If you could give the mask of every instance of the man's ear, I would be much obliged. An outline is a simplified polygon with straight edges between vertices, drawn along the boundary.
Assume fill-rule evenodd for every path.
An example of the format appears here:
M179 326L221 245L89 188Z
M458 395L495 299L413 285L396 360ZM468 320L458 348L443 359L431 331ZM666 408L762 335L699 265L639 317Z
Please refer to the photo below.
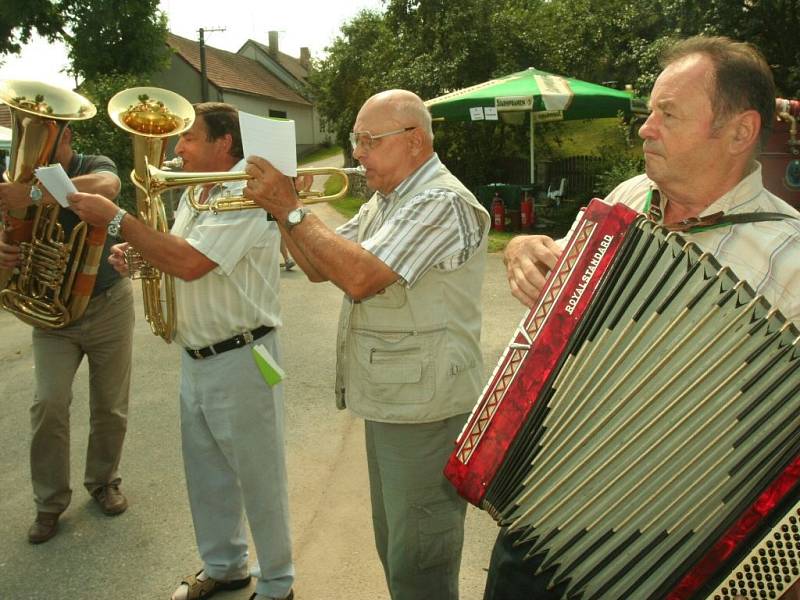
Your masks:
M416 127L415 129L408 131L409 147L413 155L415 155L422 151L424 144L423 133L421 127Z
M755 110L751 109L743 112L733 117L731 125L730 149L733 154L739 154L743 152L751 152L753 147L757 145L761 129L761 118L759 113Z
M220 145L220 149L223 150L223 154L230 154L233 142L233 136L229 133L227 133L222 136L216 140Z

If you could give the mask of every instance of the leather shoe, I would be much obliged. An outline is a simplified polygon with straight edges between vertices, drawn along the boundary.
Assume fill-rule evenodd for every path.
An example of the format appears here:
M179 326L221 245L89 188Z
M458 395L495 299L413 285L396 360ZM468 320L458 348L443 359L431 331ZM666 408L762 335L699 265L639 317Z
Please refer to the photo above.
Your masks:
M28 534L28 539L31 544L39 544L47 541L56 535L58 526L59 513L37 512L36 519L29 529Z
M117 515L122 513L127 509L128 505L127 500L120 490L118 484L109 484L95 490L92 495L99 505L104 514L111 516Z
M249 600L255 600L259 598L263 598L267 600L293 600L294 596L293 589L290 589L288 595L281 599L277 598L264 596L257 593L254 593L251 595Z

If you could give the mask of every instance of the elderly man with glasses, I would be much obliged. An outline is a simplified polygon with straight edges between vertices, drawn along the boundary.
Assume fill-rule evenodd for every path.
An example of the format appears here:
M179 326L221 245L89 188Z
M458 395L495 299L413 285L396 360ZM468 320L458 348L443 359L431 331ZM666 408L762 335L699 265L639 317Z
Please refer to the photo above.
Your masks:
M419 97L405 90L389 90L369 98L358 114L351 138L354 157L365 167L367 183L376 192L354 218L333 232L302 206L291 183L260 158L250 157L246 171L252 176L244 195L258 202L275 217L295 259L311 281L331 281L345 292L337 345L336 404L364 418L375 541L393 600L455 600L458 596L458 580L466 506L441 474L454 442L480 392L484 375L480 346L480 295L485 263L489 216L468 190L443 166L434 152L430 115Z

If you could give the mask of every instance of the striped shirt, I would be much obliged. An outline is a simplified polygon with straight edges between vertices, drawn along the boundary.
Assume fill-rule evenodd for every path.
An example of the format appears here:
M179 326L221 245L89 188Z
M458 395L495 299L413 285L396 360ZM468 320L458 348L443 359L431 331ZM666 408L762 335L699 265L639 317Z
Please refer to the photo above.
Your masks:
M704 210L699 216L709 215L722 211L727 214L757 212L778 212L797 217L778 221L767 221L715 228L683 235L714 256L722 265L729 266L739 279L746 280L758 294L763 294L766 299L792 321L800 324L800 219L800 213L763 187L761 165L756 162L756 168L732 189ZM611 203L621 202L643 213L651 191L658 187L643 174L620 184L605 200ZM661 213L664 214L665 195L661 193Z
M191 246L218 265L208 273L192 282L175 278L177 325L176 341L186 348L202 348L263 325L277 326L281 324L278 296L279 288L279 245L280 235L276 223L268 222L262 210L246 210L214 214L210 212L197 212L187 202L188 189L182 196L171 233L186 239ZM233 195L240 195L245 182L233 182L214 186L207 201L212 202L227 192ZM244 160L230 170L244 170Z
M483 229L476 210L451 190L439 188L430 188L404 201L404 194L430 180L442 165L435 153L427 162L399 184L395 190L386 196L376 191L379 200L377 213L371 222L360 245L397 273L406 286L410 287L431 268L447 271L455 270L465 263L474 253L482 241ZM350 240L357 241L359 224L363 211L363 207L350 221L337 228L337 233Z

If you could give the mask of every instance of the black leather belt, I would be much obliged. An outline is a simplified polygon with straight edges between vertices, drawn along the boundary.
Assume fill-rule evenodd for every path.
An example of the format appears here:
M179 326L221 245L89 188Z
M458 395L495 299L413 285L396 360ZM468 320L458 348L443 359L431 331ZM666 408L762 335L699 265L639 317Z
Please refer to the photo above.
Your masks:
M246 345L257 339L262 337L271 331L274 328L270 326L261 326L251 331L248 331L212 345L198 349L185 348L186 352L194 359L201 359L226 352Z

